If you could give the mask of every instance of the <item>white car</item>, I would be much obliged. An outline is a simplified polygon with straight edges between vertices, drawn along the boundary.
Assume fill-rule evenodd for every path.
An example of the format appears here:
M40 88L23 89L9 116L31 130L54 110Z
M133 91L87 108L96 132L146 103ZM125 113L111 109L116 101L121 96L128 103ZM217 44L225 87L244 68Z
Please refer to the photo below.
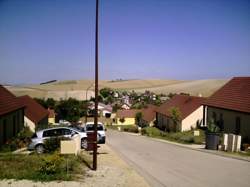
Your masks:
M72 124L68 121L66 120L59 120L59 124L62 125L68 125L68 126Z
M105 129L104 125L100 122L98 122L97 131L97 140L98 144L105 144L106 138L105 133ZM88 133L89 132L93 132L94 130L94 122L88 122L84 125L83 130L84 128L84 132Z

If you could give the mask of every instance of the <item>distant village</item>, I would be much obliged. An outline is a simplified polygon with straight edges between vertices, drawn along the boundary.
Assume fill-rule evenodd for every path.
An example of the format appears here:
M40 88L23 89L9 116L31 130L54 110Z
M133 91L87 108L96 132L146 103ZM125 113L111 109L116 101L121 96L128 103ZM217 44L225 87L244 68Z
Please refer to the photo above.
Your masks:
M151 127L155 127L164 132L183 132L198 128L207 128L211 123L217 127L220 132L237 135L241 136L241 145L245 144L250 146L250 77L235 77L218 90L211 96L207 98L201 96L192 96L187 93L156 94L150 91L146 91L143 93L137 93L134 91L122 91L105 88L101 89L99 95L98 113L101 121L107 126L134 126L138 128ZM80 125L92 119L94 112L94 98L87 100L81 101L71 98L64 100L56 101L52 98L44 99L33 98L26 96L17 97L1 85L0 87L0 145L4 144L21 130L24 126L28 127L33 131L51 126L62 125Z

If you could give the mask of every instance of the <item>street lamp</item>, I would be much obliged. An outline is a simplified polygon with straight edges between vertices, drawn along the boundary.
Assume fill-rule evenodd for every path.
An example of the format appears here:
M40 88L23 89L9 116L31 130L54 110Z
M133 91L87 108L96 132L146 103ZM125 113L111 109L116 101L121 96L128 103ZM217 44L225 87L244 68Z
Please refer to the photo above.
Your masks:
M87 95L90 88L94 85L96 85L94 83L90 85L86 90L86 98L85 98L87 102ZM88 113L87 115L88 109L85 116L85 123L87 123L87 117Z

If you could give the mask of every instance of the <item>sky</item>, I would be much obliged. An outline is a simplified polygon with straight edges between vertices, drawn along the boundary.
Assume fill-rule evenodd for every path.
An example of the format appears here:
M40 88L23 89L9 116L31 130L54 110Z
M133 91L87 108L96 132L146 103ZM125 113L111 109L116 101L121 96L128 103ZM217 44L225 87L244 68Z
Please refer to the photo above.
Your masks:
M250 76L250 0L215 0L211 1L197 0L100 0L99 47L99 77L103 80L126 79L176 79L181 80L229 78L236 76ZM53 80L94 79L95 45L95 0L0 0L0 83L18 84L23 83L36 83Z

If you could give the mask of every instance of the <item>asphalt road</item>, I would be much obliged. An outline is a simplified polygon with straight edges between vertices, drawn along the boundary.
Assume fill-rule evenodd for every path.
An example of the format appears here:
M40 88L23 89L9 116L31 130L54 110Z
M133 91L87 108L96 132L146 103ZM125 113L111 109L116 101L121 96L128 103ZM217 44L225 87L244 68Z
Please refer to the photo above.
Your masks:
M163 186L178 187L215 187L219 186L234 187L250 187L250 162L233 159L189 149L159 141L147 137L132 135L115 131L107 130L107 141L108 145L136 170L142 175L151 186L159 187Z

